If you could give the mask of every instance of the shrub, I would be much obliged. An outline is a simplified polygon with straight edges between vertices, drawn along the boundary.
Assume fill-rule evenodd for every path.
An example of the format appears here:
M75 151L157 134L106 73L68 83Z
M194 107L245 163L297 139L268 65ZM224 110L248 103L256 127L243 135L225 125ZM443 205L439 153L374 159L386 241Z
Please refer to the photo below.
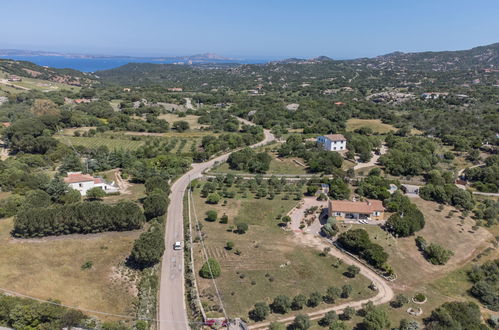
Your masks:
M243 234L246 233L249 227L247 223L243 222L240 222L236 224L237 231L239 234Z
M284 295L278 295L274 300L270 306L270 307L274 313L278 313L283 314L287 313L290 309L291 307L291 303L290 298Z
M341 315L341 319L344 320L349 320L354 316L356 312L354 308L349 306L344 309L342 314Z
M208 210L206 213L206 220L212 222L216 221L218 217L217 211L213 210Z
M225 214L223 214L220 219L220 223L225 224L229 223L228 222L228 216Z
M266 303L262 302L259 302L254 305L254 309L249 312L249 317L253 320L258 322L264 320L268 316L270 311L269 307Z
M318 292L312 292L309 297L307 304L310 307L315 307L319 305L322 299L322 295Z
M89 200L99 200L106 196L106 194L102 188L100 187L96 187L89 189L86 193L86 198Z
M361 273L360 272L360 268L354 265L351 265L347 267L347 273L346 271L347 276L351 278L355 278L357 274Z
M298 295L293 298L293 299L291 307L294 310L298 310L303 309L307 301L307 299L305 295L301 294Z
M311 324L309 316L304 314L300 314L296 316L292 324L292 329L297 330L306 330L310 328L311 326Z
M319 325L323 327L327 327L334 323L334 322L338 320L338 316L335 311L330 311L323 315L325 316L318 321Z
M390 307L391 306L394 308L399 308L408 303L409 301L409 300L406 296L402 294L398 294L390 303Z
M414 300L418 302L424 302L426 300L426 296L425 295L421 293L417 293L414 297Z
M221 272L221 268L219 263L216 259L212 258L209 258L207 262L204 263L199 273L201 277L210 279L211 278L216 278L220 276Z
M226 244L226 249L228 250L232 250L234 247L235 246L234 242L230 241L229 240Z
M219 194L217 193L212 193L208 195L207 199L207 203L212 204L218 204L221 198Z
M427 260L433 264L440 265L444 265L450 258L453 254L453 252L449 250L447 250L439 245L434 243L430 243L426 248L425 247L424 254Z

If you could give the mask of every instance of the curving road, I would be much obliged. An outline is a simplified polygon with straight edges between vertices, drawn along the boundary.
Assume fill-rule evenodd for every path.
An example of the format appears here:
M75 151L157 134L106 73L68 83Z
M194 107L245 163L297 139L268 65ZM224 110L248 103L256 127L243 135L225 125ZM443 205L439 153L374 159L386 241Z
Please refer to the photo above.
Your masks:
M161 266L161 272L158 320L160 330L169 330L174 329L185 330L189 329L188 321L186 311L184 288L184 264L183 251L177 251L173 250L173 246L176 241L183 241L184 234L183 229L183 203L184 193L188 186L191 180L200 177L205 170L215 165L216 162L221 162L226 160L231 153L227 153L206 162L192 165L192 169L175 181L171 188L170 198L170 204L168 208L165 237L165 243L166 247ZM274 135L267 130L264 130L264 139L251 147L257 147L268 143L274 140ZM254 124L244 119L238 118L242 123L252 125Z

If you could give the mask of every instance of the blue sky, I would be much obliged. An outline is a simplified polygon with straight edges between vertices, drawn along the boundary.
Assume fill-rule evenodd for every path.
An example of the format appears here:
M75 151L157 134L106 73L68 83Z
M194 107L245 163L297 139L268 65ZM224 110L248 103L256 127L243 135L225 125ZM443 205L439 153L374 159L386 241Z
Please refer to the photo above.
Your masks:
M378 55L396 51L453 50L499 42L499 0L346 0L341 1L333 0L185 0L179 1L155 0L17 0L13 1L1 1L0 38L0 48L12 48L98 54L135 55L183 55L211 52L233 57L256 58L312 57L324 55L339 59Z

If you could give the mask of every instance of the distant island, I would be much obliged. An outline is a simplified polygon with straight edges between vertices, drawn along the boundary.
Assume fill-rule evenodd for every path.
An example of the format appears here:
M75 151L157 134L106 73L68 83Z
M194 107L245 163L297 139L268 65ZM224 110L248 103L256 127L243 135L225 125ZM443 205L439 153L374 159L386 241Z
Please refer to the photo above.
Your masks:
M39 56L62 57L80 59L94 59L111 58L115 59L119 58L126 59L145 59L152 60L156 59L159 61L169 61L173 60L184 61L208 61L212 60L219 61L236 61L239 59L226 57L213 53L206 53L182 56L136 56L114 55L85 54L73 53L64 53L48 51L27 50L13 49L0 49L0 56L4 57L11 56Z

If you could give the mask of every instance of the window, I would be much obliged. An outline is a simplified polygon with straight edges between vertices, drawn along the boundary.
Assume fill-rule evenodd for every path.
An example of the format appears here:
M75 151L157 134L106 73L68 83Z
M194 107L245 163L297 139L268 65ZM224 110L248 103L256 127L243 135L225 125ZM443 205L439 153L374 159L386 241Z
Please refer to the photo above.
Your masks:
M83 184L81 183L79 183L79 187L83 187Z

